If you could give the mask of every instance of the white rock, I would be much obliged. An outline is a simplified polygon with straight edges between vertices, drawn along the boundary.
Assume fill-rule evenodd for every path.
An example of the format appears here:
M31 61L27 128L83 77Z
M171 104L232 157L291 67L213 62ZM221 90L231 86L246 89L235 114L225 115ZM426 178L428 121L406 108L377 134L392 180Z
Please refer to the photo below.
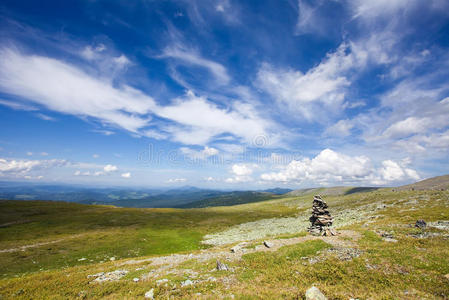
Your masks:
M240 249L241 251L241 247L238 245L237 245L233 247L229 250L233 253L235 253L239 251Z
M164 279L166 278L158 280L157 279L156 284L159 285L165 283L169 282L168 281L168 279Z
M313 286L307 290L305 296L306 300L327 300L327 299L321 291L317 288Z
M193 285L193 281L192 281L188 279L186 280L181 283L182 288L183 287Z
M114 257L112 257L111 256L110 261L115 261L116 258Z
M264 247L271 248L274 246L273 243L272 243L268 241L264 241L263 244L266 246Z
M154 299L154 290L152 287L152 289L146 292L144 297L147 299Z
M87 259L85 258L82 258L78 259L78 261L85 261Z
M138 282L139 280L139 278L133 278L133 279L134 282Z

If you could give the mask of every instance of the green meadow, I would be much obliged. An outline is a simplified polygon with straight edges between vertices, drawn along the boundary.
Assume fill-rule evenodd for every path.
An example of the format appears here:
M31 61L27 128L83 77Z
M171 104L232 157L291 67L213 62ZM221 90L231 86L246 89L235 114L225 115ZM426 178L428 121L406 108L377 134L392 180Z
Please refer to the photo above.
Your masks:
M226 262L231 271L214 271L217 253L228 252L231 245L208 245L201 243L207 234L228 235L237 226L248 223L249 232L254 221L273 220L296 220L305 222L310 211L312 194L287 197L267 201L233 206L192 209L156 209L122 208L47 201L0 201L0 299L143 299L146 292L153 289L155 299L302 299L307 289L313 285L317 287L330 299L446 299L449 294L449 228L439 226L422 229L414 227L416 220L423 219L431 225L441 221L449 221L449 191L395 191L383 189L367 192L324 196L333 215L341 213L345 226L336 227L338 231L349 232L330 240L326 237L310 240L305 231L270 234L270 224L266 229L266 237L252 238L246 246L249 252ZM153 258L176 253L181 254L208 255L206 260L187 259L181 263L151 264ZM115 281L94 284L88 275L126 269L127 275ZM264 239L292 242L272 251L258 251ZM341 259L340 255L346 251L358 254ZM383 233L393 238L394 242L385 240ZM191 280L193 284L183 285L184 280ZM130 258L135 261L124 265Z

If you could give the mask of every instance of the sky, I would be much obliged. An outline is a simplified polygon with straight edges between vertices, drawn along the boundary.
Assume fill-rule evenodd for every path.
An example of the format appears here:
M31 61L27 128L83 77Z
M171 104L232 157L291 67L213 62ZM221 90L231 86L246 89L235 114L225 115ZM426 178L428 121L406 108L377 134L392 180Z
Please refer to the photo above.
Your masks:
M445 0L302 0L242 1L220 0L203 1L187 0L89 0L43 1L2 0L0 6L0 180L95 185L153 187L193 186L226 189L262 189L276 186L293 188L342 185L361 186L395 186L449 173L449 2Z

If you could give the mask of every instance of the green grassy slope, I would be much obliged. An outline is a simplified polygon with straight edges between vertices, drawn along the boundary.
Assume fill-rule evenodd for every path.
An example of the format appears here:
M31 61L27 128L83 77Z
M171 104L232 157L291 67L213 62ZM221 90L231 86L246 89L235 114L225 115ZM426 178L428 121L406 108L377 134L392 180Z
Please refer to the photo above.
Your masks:
M278 195L274 195L270 193L256 192L249 191L247 192L233 192L229 194L222 195L215 197L201 200L181 205L177 206L180 208L200 208L216 206L230 206L243 204L264 201L281 197Z
M394 189L399 190L448 190L449 188L449 175L442 175L444 176L440 176L434 177L417 182L412 184L406 185L396 188Z
M43 270L104 261L112 257L119 258L173 253L203 248L201 241L204 234L216 231L237 224L258 219L282 215L290 215L294 213L294 209L279 208L255 210L250 214L243 210L217 208L192 210L119 208L108 206L97 206L48 201L0 201L0 276ZM25 245L50 242L61 239L62 241L44 246L29 248L25 251L1 252L1 250L16 248ZM77 261L83 258L87 260Z
M449 219L449 191L408 191L394 192L387 188L369 192L325 197L333 214L347 209L359 214L361 207L381 207L369 210L367 216L344 228L361 236L357 239L346 239L361 255L350 260L340 260L326 251L332 248L325 239L305 242L281 248L277 251L246 254L239 260L228 263L234 271L211 272L216 261L212 258L206 263L188 261L165 274L136 283L131 280L151 271L154 267L144 263L133 266L117 267L118 260L133 257L145 258L168 253L197 251L202 248L201 240L205 234L224 231L238 224L263 219L300 215L300 219L309 214L312 200L309 194L234 206L197 209L128 209L105 206L94 206L54 202L22 201L0 201L0 251L31 244L60 240L54 243L14 252L0 252L0 299L142 299L145 292L152 288L158 298L193 299L197 298L212 299L301 299L310 285L316 285L331 299L444 299L449 297L449 281L444 275L449 273L449 242L447 230L430 227L424 230L412 227L418 218L431 222ZM87 275L126 267L131 272L120 281L101 284L90 284ZM217 277L217 282L205 282L183 288L180 283L188 278L194 280L203 275ZM398 241L393 243L382 239L379 232L388 232ZM169 280L168 285L158 285L155 281L164 278ZM114 255L116 262L108 261ZM193 271L198 275L190 277Z

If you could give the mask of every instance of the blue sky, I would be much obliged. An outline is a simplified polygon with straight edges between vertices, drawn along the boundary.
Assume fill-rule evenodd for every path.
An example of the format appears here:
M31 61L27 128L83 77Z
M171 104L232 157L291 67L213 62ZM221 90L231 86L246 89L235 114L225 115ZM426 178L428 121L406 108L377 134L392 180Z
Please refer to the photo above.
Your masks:
M239 1L114 1L90 0L68 1L38 1L3 0L0 5L0 171L0 180L77 183L90 185L169 186L191 185L211 188L254 189L278 186L295 187L346 185L368 185L393 186L448 173L449 126L449 4L446 0L407 1L403 0Z

